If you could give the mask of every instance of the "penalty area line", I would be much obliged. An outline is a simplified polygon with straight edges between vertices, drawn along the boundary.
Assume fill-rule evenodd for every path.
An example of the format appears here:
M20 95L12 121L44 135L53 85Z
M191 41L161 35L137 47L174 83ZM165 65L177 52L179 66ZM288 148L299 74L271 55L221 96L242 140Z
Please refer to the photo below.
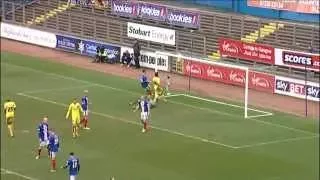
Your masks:
M24 175L20 173L8 170L8 169L1 168L1 174L6 175L13 175L23 179L30 180L40 180L38 179Z
M20 92L23 93L31 94L40 93L48 92L63 91L75 89L78 89L90 87L94 87L95 85L90 84L86 84L86 85L71 87L61 88L43 89L35 90Z
M266 142L262 142L254 144L244 145L239 146L238 149L249 148L262 146L274 144L278 144L282 143L298 141L302 140L313 139L319 138L319 135L314 135L316 136L311 136L301 137L291 138L279 140L268 141Z
M165 132L176 135L191 139L196 140L203 142L217 145L233 149L238 149L238 147L230 145L215 141L195 136L189 135L179 132L168 129L155 126L151 126L152 129L155 129L159 131ZM129 124L137 125L140 126L141 124L137 122L132 121L125 119L113 116L112 115L98 112L91 111L91 113L99 116L109 118L115 120L116 120ZM64 107L67 107L67 105L62 103L46 99L30 95L22 93L17 93L17 95L21 96L35 100L42 102L50 103L53 104Z

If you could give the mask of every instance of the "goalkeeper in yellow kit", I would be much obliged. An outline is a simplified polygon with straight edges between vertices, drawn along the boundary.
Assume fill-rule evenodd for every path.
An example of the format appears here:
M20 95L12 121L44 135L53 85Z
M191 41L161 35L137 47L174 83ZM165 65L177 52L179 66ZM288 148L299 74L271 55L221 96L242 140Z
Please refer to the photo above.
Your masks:
M6 122L8 128L9 134L12 137L14 137L14 122L16 106L15 102L11 100L7 100L4 104L4 111Z
M69 105L68 110L66 115L66 119L71 118L72 122L72 132L73 138L78 137L79 135L79 131L81 116L82 113L83 115L83 110L80 104L80 102L79 104L75 98L72 103ZM70 115L71 112L71 117Z

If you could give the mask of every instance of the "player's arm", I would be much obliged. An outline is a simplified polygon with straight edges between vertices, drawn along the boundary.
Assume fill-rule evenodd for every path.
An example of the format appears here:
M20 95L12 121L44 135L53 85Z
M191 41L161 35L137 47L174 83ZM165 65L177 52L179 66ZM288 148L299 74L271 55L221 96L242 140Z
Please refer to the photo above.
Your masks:
M77 159L78 167L78 173L80 170L80 163L79 159Z
M39 140L41 138L40 129L40 124L37 129L38 135Z
M66 115L66 119L68 119L70 112L72 108L72 104L70 104L68 108L67 114Z
M67 169L65 168L69 167L70 164L69 159L64 166L62 166L63 169Z
M132 104L134 105L133 108L133 112L137 112L135 111L139 110L140 106L140 101L138 100L134 102L136 103Z

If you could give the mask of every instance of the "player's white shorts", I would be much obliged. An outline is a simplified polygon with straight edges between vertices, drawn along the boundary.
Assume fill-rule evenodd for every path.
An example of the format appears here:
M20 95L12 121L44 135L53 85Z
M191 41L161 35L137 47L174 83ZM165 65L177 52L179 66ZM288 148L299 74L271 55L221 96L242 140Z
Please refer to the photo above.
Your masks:
M70 180L76 180L76 176L74 175L70 175Z
M88 116L89 112L89 110L84 110L83 112L83 116Z
M147 121L149 117L149 113L147 112L141 112L141 119L143 122Z
M56 155L57 152L54 152L50 151L50 155L51 159L55 159Z
M44 141L40 140L39 146L42 147L44 147L48 145L49 143L49 141L47 140L42 140Z

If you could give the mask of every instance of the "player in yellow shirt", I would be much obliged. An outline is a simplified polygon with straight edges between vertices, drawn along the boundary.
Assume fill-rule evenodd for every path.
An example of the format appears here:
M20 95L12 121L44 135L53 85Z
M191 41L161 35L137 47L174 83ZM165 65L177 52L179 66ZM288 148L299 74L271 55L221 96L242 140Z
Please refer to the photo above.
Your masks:
M155 74L152 80L154 94L154 98L153 101L156 102L157 102L159 95L158 91L159 92L158 88L160 88L160 80L161 82L158 72L155 72Z
M7 100L4 104L4 111L6 122L8 128L9 134L12 137L14 137L14 121L16 106L15 102L11 100Z
M79 136L79 130L80 124L81 114L83 114L83 110L80 104L80 102L79 104L75 98L72 103L69 105L68 110L66 115L66 119L70 118L72 121L72 134L74 138ZM70 115L71 112L71 117Z

